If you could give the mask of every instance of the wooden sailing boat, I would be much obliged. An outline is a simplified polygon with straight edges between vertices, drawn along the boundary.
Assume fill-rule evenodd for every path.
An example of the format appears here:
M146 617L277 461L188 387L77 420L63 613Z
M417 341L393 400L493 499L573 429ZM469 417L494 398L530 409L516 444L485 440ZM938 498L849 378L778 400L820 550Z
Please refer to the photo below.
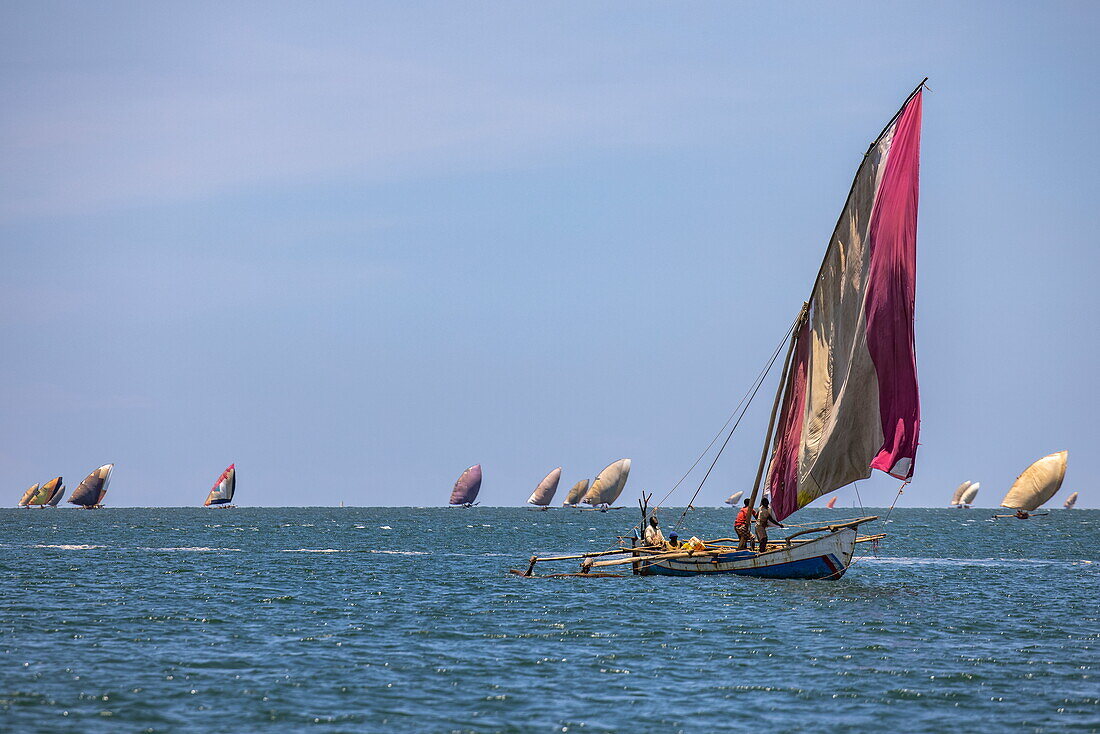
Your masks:
M224 470L212 487L203 506L216 506L233 507L231 503L235 493L235 464L232 464Z
M449 504L455 506L472 507L480 489L482 481L482 470L481 465L477 464L466 469L455 483L450 499Z
M584 479L576 483L568 492L566 498L563 502L563 507L576 507L587 492L589 485L589 479Z
M750 497L750 513L763 490L770 493L775 519L782 520L817 498L866 477L876 468L907 482L913 473L920 421L913 330L922 81L868 149L858 169L810 295L791 328L786 355ZM595 560L600 554L583 554L582 575L598 568L629 564L635 574L683 576L729 574L775 578L838 579L851 564L857 540L876 540L882 535L858 537L857 527L876 518L866 517L802 530L772 543L767 551L739 550L727 539L705 541L690 549L640 546L628 549L629 557ZM539 558L533 557L524 575L530 576Z
M1001 503L1002 507L1016 510L1016 514L1006 515L995 515L996 518L1008 518L1027 519L1059 490L1064 479L1068 458L1068 451L1060 451L1046 456L1033 463L1019 475Z
M527 503L544 510L548 508L558 487L562 471L562 467L559 466L548 474L537 486L527 501Z
M976 496L980 487L980 482L974 482L968 480L959 485L954 492L952 498L950 507L958 509L962 509L969 508Z
M62 489L62 477L57 477L41 485L38 489L27 501L27 506L32 506L43 507L50 506L51 502Z
M837 498L835 497L831 497L825 506L828 509L834 509Z
M107 491L114 464L106 464L91 472L80 484L70 497L69 503L79 506L85 509L99 509L102 505L102 501Z
M51 498L47 503L47 507L48 506L56 508L63 497L67 488L62 484L59 489L55 492Z
M35 483L28 488L23 494L17 504L18 507L26 507L30 506L30 502L37 492L41 485L39 483Z
M1064 504L1064 509L1073 509L1078 499L1079 493L1075 490L1066 500Z
M737 506L741 499L744 493L743 491L737 491L730 495L724 502L725 504L733 506Z
M612 463L599 473L582 499L581 503L590 505L594 508L605 510L609 509L623 492L631 469L631 459L625 458Z

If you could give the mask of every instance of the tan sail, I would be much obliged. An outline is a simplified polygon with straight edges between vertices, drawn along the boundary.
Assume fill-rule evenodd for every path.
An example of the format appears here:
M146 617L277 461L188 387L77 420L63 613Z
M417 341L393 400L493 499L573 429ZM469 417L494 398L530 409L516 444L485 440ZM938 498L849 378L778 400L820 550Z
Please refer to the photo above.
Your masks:
M1079 493L1075 491L1067 498L1064 504L1064 509L1073 509L1075 505L1079 495Z
M726 505L736 506L739 502L744 493L743 491L737 491L730 495L724 502Z
M1036 510L1052 497L1059 489L1064 479L1069 452L1065 450L1045 456L1031 465L1018 477L1001 503L1001 507L1030 511Z
M586 493L589 487L589 480L585 479L576 483L569 491L566 498L563 503L563 506L575 506L580 502Z
M40 483L35 483L24 492L17 505L21 507L27 506L38 490L40 486Z
M972 504L980 488L980 482L975 482L970 484L961 496L961 504L968 505Z
M57 477L39 486L38 491L26 502L30 506L44 506L51 500L61 484L62 478Z
M560 466L553 470L541 481L527 501L530 504L538 506L548 506L551 502L559 484L562 468Z
M582 500L583 503L594 505L611 505L621 494L624 489L631 468L631 460L627 458L612 463L599 473Z

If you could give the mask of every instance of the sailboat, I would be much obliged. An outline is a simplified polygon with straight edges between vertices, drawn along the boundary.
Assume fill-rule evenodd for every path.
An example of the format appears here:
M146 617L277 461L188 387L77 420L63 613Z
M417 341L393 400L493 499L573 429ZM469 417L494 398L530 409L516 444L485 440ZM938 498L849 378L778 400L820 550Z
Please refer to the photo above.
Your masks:
M1017 510L1015 514L993 516L999 518L1029 519L1030 515L1056 494L1063 482L1068 460L1068 451L1063 450L1046 456L1033 463L1019 475L1001 503L1002 507Z
M563 502L563 507L576 507L587 492L589 485L589 479L584 479L576 483L568 492L566 498Z
M609 509L622 493L629 475L631 467L631 459L625 458L612 463L599 473L582 499L582 503L603 510Z
M17 504L18 507L28 507L32 498L34 497L41 485L39 483L35 483L24 492Z
M455 506L472 507L480 489L482 481L482 470L481 465L477 464L466 469L455 483L450 499L449 504Z
M1077 491L1074 491L1066 500L1064 504L1064 509L1073 509L1077 501L1079 494Z
M557 490L563 468L559 466L548 474L537 486L527 501L527 503L535 506L540 509L548 509L553 497Z
M737 491L730 495L724 502L725 504L733 506L737 506L742 497L744 493L743 491Z
M980 482L975 482L968 480L959 485L953 493L950 507L958 509L962 509L969 508L976 496L980 487Z
M43 507L48 506L61 489L62 477L57 477L41 485L38 489L27 501L27 506L34 506Z
M59 489L55 492L51 498L47 503L47 507L48 506L56 508L63 497L67 488L62 484Z
M232 507L231 503L235 493L235 464L232 464L224 470L211 489L203 506L219 506Z
M969 488L972 483L969 479L960 484L955 490L951 499L950 506L954 508L962 508L963 504L962 497L965 491Z
M106 464L94 470L85 478L71 495L68 502L86 509L97 509L101 507L103 499L106 494L114 464Z
M979 491L981 485L980 482L974 482L964 491L960 499L962 503L963 508L970 508Z
M828 501L825 506L828 509L834 509L837 499L835 496L831 498Z
M787 348L749 501L750 512L765 491L776 519L783 520L818 498L869 476L874 468L906 482L912 477L918 441L920 414L914 350L914 307L920 136L923 80L868 148L859 167L811 291L785 337ZM619 547L627 557L596 559L600 554L571 555L582 560L581 574L593 574L593 569L629 564L634 574L680 576L727 574L773 578L838 579L849 569L857 541L873 541L884 535L858 536L858 527L877 518L864 517L801 530L772 543L766 551L738 550L728 538L699 542L691 548ZM536 556L520 575L530 576L540 559ZM643 519L649 520L643 499Z

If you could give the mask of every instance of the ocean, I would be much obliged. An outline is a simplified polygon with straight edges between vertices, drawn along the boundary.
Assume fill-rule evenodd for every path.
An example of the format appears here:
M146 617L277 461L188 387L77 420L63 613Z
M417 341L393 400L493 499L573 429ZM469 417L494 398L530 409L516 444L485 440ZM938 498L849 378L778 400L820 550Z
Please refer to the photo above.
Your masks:
M0 509L0 730L14 732L476 732L947 731L1099 731L1100 716L1100 510L1056 510L1034 521L990 520L994 510L895 509L883 527L889 536L836 582L709 578L524 579L508 574L531 555L604 549L638 519L636 508L605 513L517 508L356 508L108 509L102 511ZM682 536L716 537L731 534L732 508L692 511ZM853 510L806 509L797 522L856 516ZM666 532L680 511L664 510Z

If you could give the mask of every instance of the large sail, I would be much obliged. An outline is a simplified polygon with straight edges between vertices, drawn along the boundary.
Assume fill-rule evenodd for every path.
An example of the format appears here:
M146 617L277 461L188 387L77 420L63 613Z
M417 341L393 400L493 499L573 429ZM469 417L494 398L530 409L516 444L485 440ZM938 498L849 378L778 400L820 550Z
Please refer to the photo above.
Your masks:
M951 505L958 505L963 503L963 496L972 483L971 481L967 480L957 487L952 496Z
M743 491L737 491L730 495L724 502L726 505L736 506L740 500L744 493Z
M972 504L980 488L980 482L975 482L970 484L962 494L961 499L962 504L968 505Z
M1077 501L1079 494L1076 490L1067 498L1064 504L1064 509L1073 509Z
M23 507L28 505L40 487L40 483L35 483L25 491L18 502L18 506Z
M469 467L464 471L454 486L450 499L450 505L458 505L471 504L476 498L482 482L482 469L480 464Z
M235 491L235 464L232 464L226 468L218 478L211 489L205 502L204 506L227 504L232 501Z
M57 477L41 485L36 493L28 500L27 504L31 506L44 506L49 503L61 485L62 477Z
M106 493L109 482L113 464L105 464L92 472L83 480L70 496L69 503L81 506L88 507L99 505Z
M1046 456L1033 463L1018 477L1001 503L1001 507L1030 511L1037 509L1054 495L1061 486L1065 474L1069 451L1061 451Z
M62 484L47 503L47 505L52 507L56 507L64 496L66 489L66 487Z
M541 481L527 501L530 504L538 506L548 506L552 500L559 484L562 468L560 466L553 470Z
M785 381L784 398L766 483L777 518L782 519L821 496L867 476L876 468L904 480L912 476L920 421L913 332L922 86L914 92L865 154L827 249L805 315L796 329L797 345Z
M631 460L627 458L612 463L599 473L582 500L583 503L594 505L612 505L618 498L624 489L631 468Z
M576 483L569 491L563 505L566 506L574 506L580 502L588 490L589 484L589 480L585 479Z

